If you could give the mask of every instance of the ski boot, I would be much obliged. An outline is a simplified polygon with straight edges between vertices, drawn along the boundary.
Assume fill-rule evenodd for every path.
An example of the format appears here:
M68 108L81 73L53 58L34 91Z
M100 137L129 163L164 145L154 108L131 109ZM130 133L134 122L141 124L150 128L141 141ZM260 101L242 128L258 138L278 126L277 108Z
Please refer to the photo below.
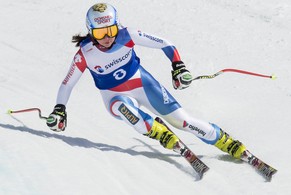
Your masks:
M160 123L155 120L154 121L150 131L144 135L149 137L153 139L159 140L161 144L164 148L171 149L173 149L176 144L179 140L180 139L164 125Z
M246 148L240 141L236 140L235 140L228 134L222 130L220 128L220 137L214 145L221 150L228 153L235 158L240 159L241 159L242 155L246 149Z

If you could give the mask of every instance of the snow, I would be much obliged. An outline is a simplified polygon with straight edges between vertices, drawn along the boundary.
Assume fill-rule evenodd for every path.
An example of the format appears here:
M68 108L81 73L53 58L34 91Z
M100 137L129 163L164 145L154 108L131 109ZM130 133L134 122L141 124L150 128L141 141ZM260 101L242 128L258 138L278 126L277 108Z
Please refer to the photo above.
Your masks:
M198 118L217 124L244 143L255 154L276 168L278 172L271 182L267 182L248 165L232 158L212 146L205 144L191 134L173 129L178 135L210 168L203 180L198 180L192 169L185 160L175 153L160 146L158 142L139 134L124 123L111 117L104 108L99 92L95 88L90 74L86 72L76 86L67 105L68 117L68 126L65 132L56 133L49 130L44 121L39 119L36 112L7 115L7 109L15 110L36 107L41 108L42 114L46 116L52 111L59 85L65 76L73 56L77 50L70 41L72 35L79 33L86 34L85 15L88 8L96 2L87 0L82 1L72 0L55 1L47 0L23 0L7 1L2 0L0 4L0 24L1 28L0 47L1 54L0 89L0 195L43 195L50 194L67 195L116 194L120 195L137 194L141 195L198 194L259 194L274 195L291 194L290 144L291 88L291 2L287 0L231 0L193 0L176 1L172 0L116 1L105 1L117 7L122 24L166 38L176 45L183 60L194 76L214 73L225 68L234 68L271 75L276 74L278 79L274 80L235 73L225 73L213 79L195 81L190 88L182 91L176 91L171 87L170 63L160 50L136 47L136 51L141 58L143 66L153 74L177 98L184 108Z

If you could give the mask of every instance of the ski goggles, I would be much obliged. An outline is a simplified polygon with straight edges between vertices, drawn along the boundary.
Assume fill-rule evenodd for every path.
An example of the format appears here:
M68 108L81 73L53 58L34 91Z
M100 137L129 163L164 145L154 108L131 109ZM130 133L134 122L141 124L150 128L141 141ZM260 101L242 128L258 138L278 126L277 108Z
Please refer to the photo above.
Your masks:
M99 40L103 39L106 35L109 37L115 37L118 33L118 29L117 25L113 25L111 26L100 28L96 28L92 29L92 35L95 39Z

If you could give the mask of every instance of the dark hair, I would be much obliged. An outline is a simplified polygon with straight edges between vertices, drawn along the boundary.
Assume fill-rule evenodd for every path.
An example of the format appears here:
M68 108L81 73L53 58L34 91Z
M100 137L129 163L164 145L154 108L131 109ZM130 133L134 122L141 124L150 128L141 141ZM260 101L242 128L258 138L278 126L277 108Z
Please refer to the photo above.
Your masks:
M89 33L87 35L83 36L82 36L79 34L74 35L72 38L72 42L75 43L77 44L74 46L79 47L82 41L89 37L91 37Z

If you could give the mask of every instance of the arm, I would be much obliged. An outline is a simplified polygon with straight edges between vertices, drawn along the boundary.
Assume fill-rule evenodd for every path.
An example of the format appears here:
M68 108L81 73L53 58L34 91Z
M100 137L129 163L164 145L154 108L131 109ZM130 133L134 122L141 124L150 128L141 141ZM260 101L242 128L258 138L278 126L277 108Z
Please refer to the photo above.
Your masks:
M192 81L192 76L184 64L181 60L178 52L174 45L172 44L168 41L162 38L139 31L130 29L128 29L128 31L133 41L136 45L139 45L152 48L162 49L166 56L171 60L172 64L173 71L171 72L172 74L172 82L174 89L183 89L188 88Z
M139 30L127 29L134 43L137 45L143 46L151 48L162 49L165 54L169 59L172 62L181 61L179 54L175 46L167 40L148 33L143 32Z
M66 127L67 121L66 105L69 99L71 92L73 88L80 78L82 74L87 66L86 62L84 58L80 49L79 50L74 57L74 59L67 74L60 87L58 92L56 106L55 106L53 111L49 116L47 120L47 124L50 128L51 130L56 131L64 131Z
M59 104L66 105L68 101L72 90L75 85L79 80L85 70L87 66L86 62L82 53L80 49L75 55L68 72L65 78L61 84L58 92L57 99L56 103Z

